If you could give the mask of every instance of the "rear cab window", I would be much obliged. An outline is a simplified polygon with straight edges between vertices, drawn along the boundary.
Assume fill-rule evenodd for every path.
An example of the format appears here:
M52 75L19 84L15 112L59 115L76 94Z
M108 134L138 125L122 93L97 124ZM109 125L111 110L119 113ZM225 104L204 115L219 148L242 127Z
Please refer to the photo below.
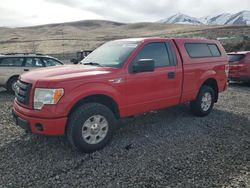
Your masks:
M211 52L213 57L217 57L221 56L221 54L217 46L218 45L212 44L208 44L208 46Z
M218 48L216 44L202 43L185 43L185 48L188 54L191 58L200 58L213 57L217 57L221 56L221 53Z

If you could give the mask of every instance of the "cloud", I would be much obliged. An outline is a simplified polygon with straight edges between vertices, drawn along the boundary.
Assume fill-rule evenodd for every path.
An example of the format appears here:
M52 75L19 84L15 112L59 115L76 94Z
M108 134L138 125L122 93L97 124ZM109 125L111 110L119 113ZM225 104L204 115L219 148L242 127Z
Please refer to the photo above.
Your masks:
M179 12L196 17L200 17L208 15L213 15L226 12L235 13L250 7L250 0L244 0L239 1L231 0L165 0L109 0L102 1L98 0L21 0L1 0L0 11L0 25L7 25L14 26L62 22L87 19L103 19L124 22L131 22L154 21L170 16Z
M35 0L37 1L29 0L21 0L23 1L15 0L1 0L0 9L0 26L25 26L52 23L64 22L81 20L90 19L102 19L102 17L92 12L75 8L62 4L57 4L49 2L42 0Z
M212 14L217 14L227 12L234 13L243 10L247 7L250 7L250 0L241 0L240 2L233 0L181 0L143 0L107 0L103 1L97 0L86 1L78 0L45 0L54 3L63 4L72 7L90 11L95 13L101 16L105 19L109 19L124 22L152 21L158 20L169 16L179 12L187 14L191 16L198 17L206 16Z
M156 4L154 0L138 1L132 0L106 0L104 1L94 0L83 3L79 0L46 0L54 3L63 4L72 7L93 12L101 16L105 19L113 20L117 21L126 22L151 21L158 19L165 12L166 14L167 7L171 6L171 1L165 0L158 0ZM172 11L168 13L175 13Z

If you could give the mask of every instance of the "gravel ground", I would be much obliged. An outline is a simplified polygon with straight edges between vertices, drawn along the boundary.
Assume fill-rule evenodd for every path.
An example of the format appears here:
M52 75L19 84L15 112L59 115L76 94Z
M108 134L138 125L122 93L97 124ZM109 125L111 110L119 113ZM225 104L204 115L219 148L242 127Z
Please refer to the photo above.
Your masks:
M188 105L182 105L134 118L122 120L119 128L115 134L111 143L102 150L91 154L81 154L72 150L64 137L47 137L27 134L22 130L14 125L11 118L11 107L13 98L4 91L0 91L0 187L119 187L250 187L250 87L238 84L232 84L226 93L221 94L219 102L215 106L214 110L208 117L200 118L192 116L189 112Z

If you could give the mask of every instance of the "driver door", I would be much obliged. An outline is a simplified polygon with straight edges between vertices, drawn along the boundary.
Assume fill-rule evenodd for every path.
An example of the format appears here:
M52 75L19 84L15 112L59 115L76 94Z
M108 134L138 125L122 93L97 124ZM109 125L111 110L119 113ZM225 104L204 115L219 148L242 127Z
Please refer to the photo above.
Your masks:
M178 104L180 97L181 84L181 80L176 79L176 65L173 61L173 55L175 55L171 53L170 43L160 42L146 43L129 66L130 70L134 63L141 59L153 59L155 62L155 70L151 72L145 72L133 73L132 71L127 75L126 82L125 90L127 98L127 108L126 106L127 115L132 115L141 113L169 106L176 104Z

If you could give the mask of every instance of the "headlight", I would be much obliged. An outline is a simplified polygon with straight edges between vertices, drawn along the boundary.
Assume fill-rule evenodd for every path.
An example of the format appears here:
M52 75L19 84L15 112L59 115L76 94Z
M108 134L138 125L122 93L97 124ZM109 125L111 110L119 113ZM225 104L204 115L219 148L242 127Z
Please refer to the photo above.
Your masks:
M34 109L38 109L38 110L42 109L43 105L48 104L57 104L59 100L60 100L64 93L64 89L60 88L61 89L49 89L41 88L37 88L35 89L34 100Z

